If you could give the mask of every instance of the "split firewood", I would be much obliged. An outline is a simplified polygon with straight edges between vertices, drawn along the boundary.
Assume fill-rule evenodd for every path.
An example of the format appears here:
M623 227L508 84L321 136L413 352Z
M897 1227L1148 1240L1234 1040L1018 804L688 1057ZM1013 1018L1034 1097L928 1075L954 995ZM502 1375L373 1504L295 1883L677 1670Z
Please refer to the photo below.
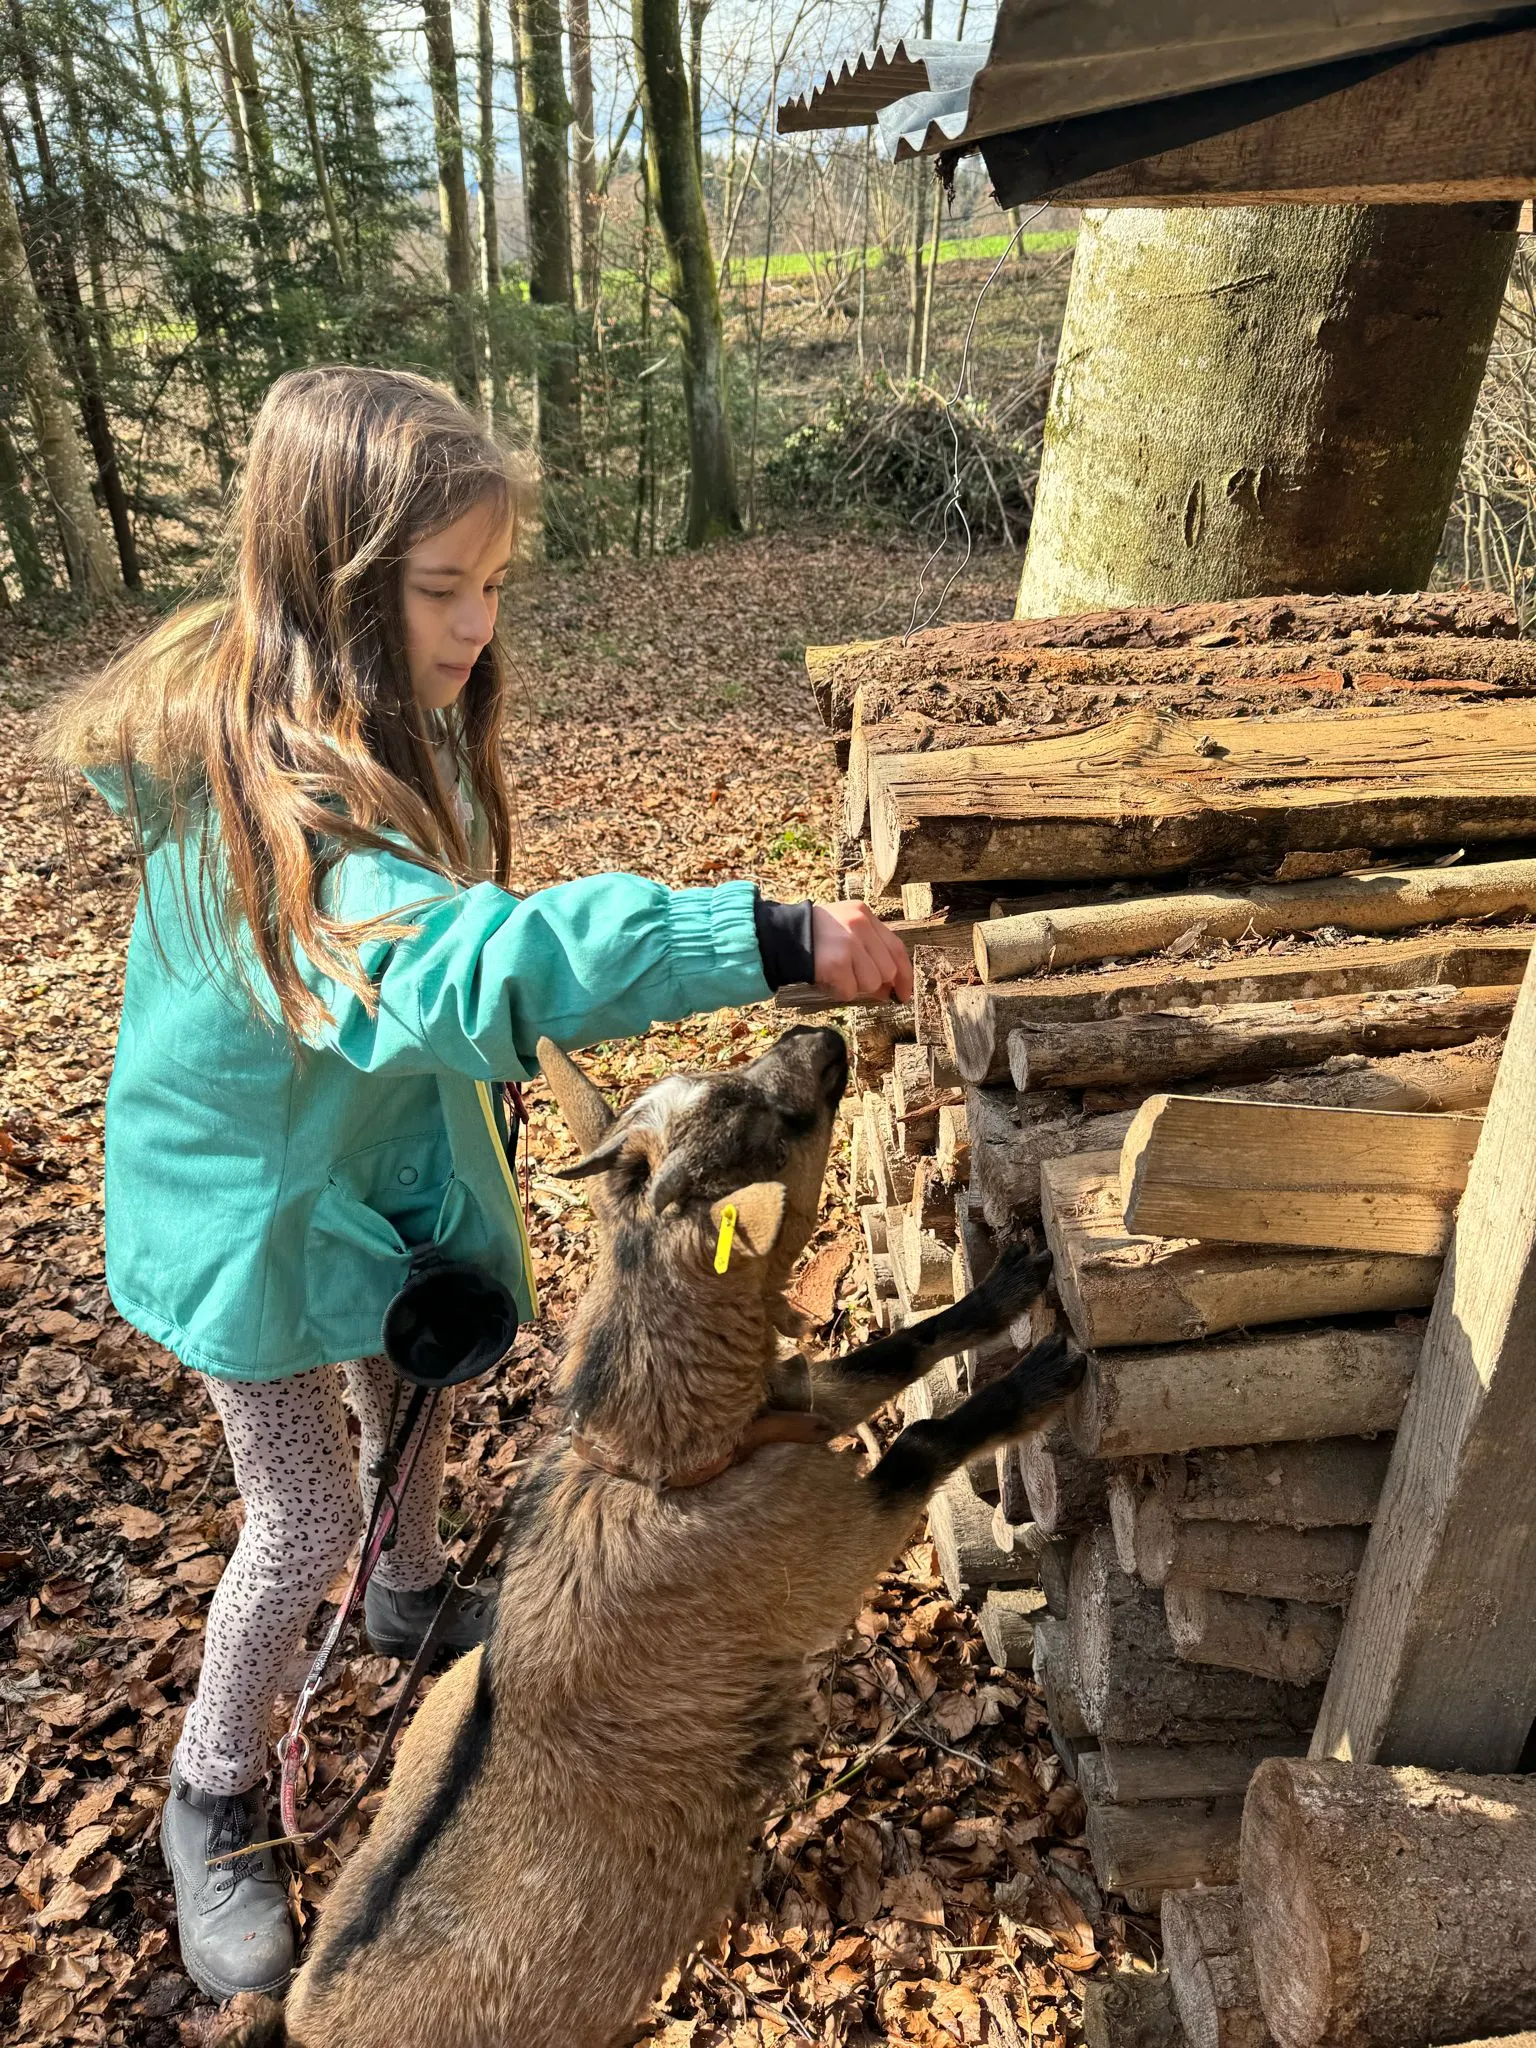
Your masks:
M936 1159L930 1156L918 1159L914 1164L914 1176L912 1192L906 1204L909 1220L953 1248L957 1240L958 1224L956 1190L941 1176Z
M1513 986L1522 979L1532 941L1529 927L1478 934L1459 929L1398 939L1298 946L1288 952L1237 957L1215 963L1157 960L1128 967L1070 973L982 985L952 981L944 1000L943 1027L958 1073L975 1085L1011 1079L1008 1037L1013 1031L1247 1003L1309 1000L1319 997L1437 986L1478 987Z
M1428 674L1461 675L1470 656L1456 644L1468 640L1513 641L1517 629L1507 599L1464 592L1412 593L1392 598L1324 597L1249 599L1158 608L1128 607L1049 619L1012 620L931 628L907 638L809 647L804 660L818 708L833 733L849 728L856 690L867 683L917 694L926 688L956 697L962 688L1017 681L1039 650L1079 651L1097 655L1096 677L1112 688L1129 680L1111 659L1119 651L1161 654L1166 665L1157 678L1165 687L1190 677L1207 687L1235 657L1271 656L1280 672L1345 658L1363 668L1362 653L1379 666L1403 669L1403 645L1425 640L1434 651Z
M918 944L912 950L913 996L911 1005L915 1042L947 1060L950 1056L945 1030L944 1005L957 973L973 973L969 960L930 944Z
M1506 1030L1519 990L1517 983L1496 987L1460 987L1448 985L1171 1011L1092 1022L1018 1026L1008 1037L1011 1077L1019 1089L1158 1087L1212 1072L1256 1074L1309 1065L1345 1053L1375 1054L1455 1046Z
M1079 1536L1104 1521L1108 1512L1107 1471L1102 1461L1084 1456L1073 1441L1065 1422L1059 1419L1018 1441L1016 1455L1033 1522L1046 1537Z
M995 1667L1028 1671L1033 1666L1035 1620L1045 1611L1044 1595L1038 1587L994 1588L988 1591L980 1611L979 1620L983 1640Z
M1278 2048L1355 2048L1359 2042L1451 2042L1504 2034L1536 2023L1536 1779L1527 1776L1477 1777L1417 1769L1273 1759L1257 1770L1245 1806L1241 1866L1245 1913L1262 2007Z
M1034 1676L1041 1689L1046 1706L1052 1742L1075 1778L1077 1754L1081 1746L1096 1746L1080 1700L1073 1668L1069 1624L1047 1611L1037 1615L1034 1624Z
M1444 1255L1481 1127L1481 1118L1258 1103L1160 1094L1150 1098L1137 1113L1121 1149L1120 1187L1125 1225L1136 1234L1238 1243Z
M861 1099L864 1144L863 1153L866 1169L875 1189L877 1199L883 1207L904 1206L911 1196L914 1179L913 1162L900 1156L896 1143L894 1125L889 1104L880 1091L865 1091Z
M882 1253L866 1254L867 1292L872 1306L897 1296L897 1292L892 1261L888 1254Z
M1196 1588L1269 1599L1300 1601L1322 1606L1344 1607L1349 1601L1368 1537L1367 1527L1339 1525L1300 1529L1256 1523L1165 1518L1144 1514L1135 1517L1132 1544L1135 1571L1148 1586ZM1119 1518L1113 1517L1121 1565L1130 1570ZM1113 1496L1112 1510L1122 1507L1123 1496Z
M878 1203L861 1204L859 1209L860 1223L866 1254L870 1258L880 1255L887 1255L889 1250L888 1229L885 1207Z
M1282 1599L1257 1599L1189 1585L1168 1585L1164 1592L1165 1613L1176 1652L1185 1661L1303 1686L1325 1678L1333 1660L1343 1623L1338 1608Z
M1254 1741L1183 1745L1104 1743L1099 1746L1106 1789L1110 1798L1123 1805L1185 1799L1242 1798L1257 1766L1269 1755L1305 1755L1305 1737L1275 1737Z
M1443 868L1380 868L1317 881L1174 893L1158 897L1041 909L1004 919L978 921L973 930L974 958L984 980L994 982L1087 962L1155 954L1198 933L1200 945L1309 932L1329 927L1360 933L1388 933L1464 919L1536 914L1536 860L1516 859Z
M887 1082L896 1151L908 1160L933 1153L937 1138L938 1109L931 1080L931 1055L928 1048L914 1044L895 1047L892 1070Z
M901 1222L901 1251L893 1256L901 1266L907 1283L907 1292L913 1308L923 1312L944 1305L953 1299L953 1250L943 1239L924 1229L909 1212L903 1212Z
M877 757L869 765L871 865L881 891L920 879L1063 881L1174 873L1203 863L1273 869L1289 851L1390 847L1525 838L1536 832L1536 742L1524 704L1486 703L1423 711L1368 711L1309 717L1185 719L1145 706L1085 732L1017 745Z
M1179 1888L1200 1884L1227 1885L1237 1879L1242 1801L1236 1798L1123 1806L1091 1796L1085 1788L1086 1841L1100 1885L1116 1891Z
M1214 1446L1286 1443L1364 1435L1395 1429L1418 1363L1425 1328L1422 1319L1403 1317L1387 1327L1348 1325L1186 1346L1101 1351L1091 1355L1084 1380L1065 1411L1074 1441L1088 1456L1107 1459L1138 1458Z
M968 1292L983 1281L996 1262L997 1244L982 1215L979 1200L968 1191L956 1196L956 1249L960 1264L958 1271L963 1284L958 1293Z
M1121 1967L1105 1979L1089 1978L1083 1981L1083 2036L1087 2048L1185 2048L1184 2036L1173 2003L1167 1972Z
M1123 1148L1135 1117L1131 1111L1086 1117L1063 1090L1022 1097L1010 1089L968 1089L967 1114L974 1133L972 1178L987 1221L996 1229L1017 1231L1039 1220L1041 1166L1047 1160ZM1501 1048L1497 1041L1480 1040L1465 1048L1435 1053L1400 1054L1380 1061L1349 1057L1267 1081L1202 1093L1203 1100L1284 1103L1426 1112L1478 1110L1489 1098Z
M1218 1245L1140 1236L1126 1229L1121 1213L1119 1154L1087 1154L1041 1164L1042 1217L1054 1261L1054 1286L1077 1341L1085 1348L1182 1343L1233 1329L1340 1315L1405 1310L1428 1306L1439 1280L1440 1260L1400 1254Z
M1252 1955L1247 1935L1241 1891L1236 1884L1165 1892L1161 1918L1164 1952L1177 2008L1190 2048L1274 2048L1260 2006Z
M936 1160L941 1176L952 1184L961 1184L970 1177L970 1148L966 1110L963 1103L946 1103L939 1107L935 1151Z
M999 1513L1017 1531L1034 1525L1015 1443L999 1445L994 1454L994 1459L998 1485Z
M967 1469L963 1468L949 1478L928 1503L929 1534L938 1557L940 1572L951 1599L958 1603L991 1586L1015 1582L1031 1574L1028 1555L1017 1557L1000 1552L992 1540L992 1509L975 1490Z
M993 886L924 882L905 886L901 892L903 918L911 923L927 923L937 918L952 922L970 920L992 914L990 905L996 899Z
M951 1412L964 1397L953 1362L945 1361L917 1380L908 1385L900 1399L904 1423L940 1418Z
M1073 1559L1070 1595L1070 1666L1084 1717L1099 1739L1130 1743L1213 1742L1271 1734L1296 1735L1309 1731L1315 1720L1322 1689L1186 1662L1176 1654L1161 1598L1119 1570L1110 1529L1103 1527L1078 1543Z
M1036 1523L1030 1522L1024 1526L1021 1541L1034 1557L1036 1573L1050 1614L1064 1620L1068 1617L1071 1562L1077 1538L1048 1538Z

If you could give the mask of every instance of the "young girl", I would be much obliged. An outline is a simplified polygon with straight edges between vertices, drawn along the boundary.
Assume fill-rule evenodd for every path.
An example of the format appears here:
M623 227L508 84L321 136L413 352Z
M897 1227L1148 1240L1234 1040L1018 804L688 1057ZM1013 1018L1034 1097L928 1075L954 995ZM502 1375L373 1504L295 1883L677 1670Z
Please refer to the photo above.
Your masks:
M344 368L294 372L272 387L252 434L227 589L170 620L63 708L55 743L130 819L143 873L107 1115L107 1279L120 1313L199 1373L225 1426L245 1527L209 1608L202 1675L176 1751L160 1840L175 1882L183 1961L215 1997L281 1987L293 1963L293 1936L272 1851L207 1862L265 1837L268 1719L280 1678L362 1525L398 1382L380 1353L382 1316L422 1245L490 1272L532 1314L527 1246L486 1084L528 1076L541 1033L568 1047L644 1030L654 1021L761 999L783 981L816 978L842 996L911 993L904 950L861 906L770 905L746 882L676 892L629 875L605 875L514 898L512 835L500 751L506 666L494 632L520 511L509 464L468 413L436 386L406 374ZM417 1452L397 1531L367 1592L365 1625L379 1650L411 1655L447 1588L437 1515L450 1413L444 1399ZM479 1641L488 1619L478 1595L459 1595L451 1617L455 1647ZM348 1447L343 1381L361 1426L361 1498Z

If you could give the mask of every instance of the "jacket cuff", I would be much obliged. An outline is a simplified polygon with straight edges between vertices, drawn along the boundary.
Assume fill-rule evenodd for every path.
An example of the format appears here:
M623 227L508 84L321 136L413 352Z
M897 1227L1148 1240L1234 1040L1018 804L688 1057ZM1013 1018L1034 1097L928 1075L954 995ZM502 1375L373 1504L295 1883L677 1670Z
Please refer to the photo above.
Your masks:
M754 903L754 919L764 978L772 991L792 983L808 983L814 981L814 951L812 931L812 903L808 900L792 904L779 903L757 896Z
M764 1001L771 991L765 977L755 926L756 885L749 881L733 881L714 888L684 889L670 892L668 914L670 966L685 1014Z

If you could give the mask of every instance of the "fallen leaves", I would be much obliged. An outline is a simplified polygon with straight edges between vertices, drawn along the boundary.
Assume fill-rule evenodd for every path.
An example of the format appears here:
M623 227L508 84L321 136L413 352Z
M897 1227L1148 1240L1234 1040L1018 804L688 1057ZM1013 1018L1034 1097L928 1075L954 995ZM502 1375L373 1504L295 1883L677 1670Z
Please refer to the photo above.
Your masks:
M0 747L12 773L0 819L0 1568L0 2024L26 2043L203 2048L213 2015L178 1968L170 1887L153 1842L170 1756L199 1668L207 1606L240 1530L221 1430L197 1378L115 1318L101 1278L100 1139L133 881L120 837L84 792L74 797L69 848L50 784L25 764L33 716L0 708ZM761 2048L781 2041L1060 2044L1075 2024L1074 1976L1098 1960L1100 1938L1050 1859L1075 1853L1082 1813L1044 1739L1042 1710L1021 1677L991 1672L971 1618L943 1598L930 1545L919 1542L871 1597L820 1678L813 1731L782 1813L769 1818L738 1919L667 1989L649 2033L664 2048ZM510 597L510 628L532 686L511 738L526 885L624 866L682 886L747 872L782 899L826 890L838 790L792 646L904 625L918 555L884 543L773 538L640 565L618 560L547 576ZM460 1529L497 1502L554 1423L552 1338L590 1268L585 1197L552 1174L572 1149L536 1087L530 1213L547 1325L530 1328L494 1383L462 1390L443 1505L449 1528ZM619 1097L675 1065L735 1065L777 1037L783 1019L769 1006L686 1021L587 1056L600 1085ZM396 1692L400 1667L359 1647L344 1657L314 1719L312 1800L326 1804L355 1782ZM848 1270L859 1231L840 1154L796 1296L823 1344L863 1332ZM22 663L32 690L106 649L0 625L0 680ZM1009 612L1014 564L983 561L951 602L957 615ZM319 1905L337 1866L329 1852L306 1857L300 1883L307 1910ZM345 1857L379 1803L373 1794L338 1844Z

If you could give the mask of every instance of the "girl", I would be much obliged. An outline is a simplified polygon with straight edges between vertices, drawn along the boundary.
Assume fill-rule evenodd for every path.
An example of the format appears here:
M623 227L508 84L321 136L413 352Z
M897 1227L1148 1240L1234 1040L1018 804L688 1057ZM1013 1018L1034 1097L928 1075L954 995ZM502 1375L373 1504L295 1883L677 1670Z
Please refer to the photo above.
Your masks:
M514 898L509 803L499 755L506 665L495 635L498 594L514 553L520 505L507 460L466 411L433 384L401 373L341 368L291 373L272 387L253 432L226 590L171 619L62 709L55 748L128 815L143 873L107 1115L107 1279L120 1313L202 1375L227 1435L246 1523L209 1609L201 1680L178 1742L160 1837L175 1886L185 1967L215 1997L280 1988L294 1960L285 1891L270 1850L209 1866L207 1859L264 1839L268 1718L281 1676L362 1524L398 1381L379 1354L383 1313L422 1245L490 1272L532 1314L527 1245L486 1083L528 1076L540 1033L572 1047L712 1008L753 1002L787 979L819 979L841 996L911 993L906 953L862 906L770 905L746 882L676 892L629 875L605 875ZM444 1400L418 1449L395 1540L367 1591L365 1625L380 1651L411 1655L447 1587L437 1516L450 1412ZM485 1631L484 1600L457 1594L450 1641L467 1648ZM361 1424L361 1503L348 1448L342 1381Z

